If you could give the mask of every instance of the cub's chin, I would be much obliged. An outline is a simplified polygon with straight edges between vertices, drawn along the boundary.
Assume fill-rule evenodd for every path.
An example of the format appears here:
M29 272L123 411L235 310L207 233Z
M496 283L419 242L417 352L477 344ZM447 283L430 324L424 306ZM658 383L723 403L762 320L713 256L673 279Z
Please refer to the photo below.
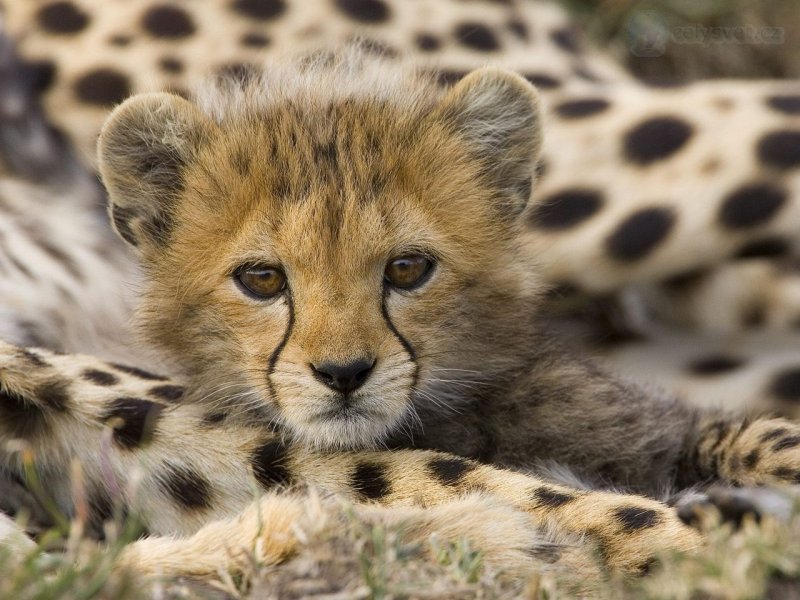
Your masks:
M371 398L361 398L348 405L322 401L315 410L298 410L283 406L282 419L285 426L291 431L293 439L315 449L340 451L344 450L369 449L379 447L382 441L402 423L408 411L408 403L405 398L392 400L386 399Z

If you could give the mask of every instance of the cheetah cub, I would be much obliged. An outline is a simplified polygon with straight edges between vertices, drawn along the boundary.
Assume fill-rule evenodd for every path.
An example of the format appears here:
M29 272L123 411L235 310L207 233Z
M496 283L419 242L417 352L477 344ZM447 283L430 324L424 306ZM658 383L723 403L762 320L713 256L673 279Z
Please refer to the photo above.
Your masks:
M48 473L59 473L57 461L80 458L90 488L108 504L110 468L117 500L128 504L155 534L195 534L187 542L150 539L133 545L127 560L140 565L159 556L180 573L222 560L208 555L268 535L248 512L223 526L210 522L245 510L256 487L270 492L302 481L365 503L442 505L479 489L525 512L535 525L593 537L611 567L630 573L646 568L660 549L696 549L702 542L655 494L714 481L745 485L796 480L800 471L800 427L784 421L754 421L693 409L668 396L630 384L561 349L537 315L536 256L520 241L542 137L536 90L519 75L493 68L480 68L446 91L413 70L349 54L270 70L260 77L220 83L194 101L163 93L132 97L113 112L99 138L99 159L115 230L139 253L145 284L138 318L149 341L170 361L175 380L82 358L36 354L37 369L14 365L31 357L12 348L0 352L4 388L16 394L15 417L28 405L43 415L40 428L69 427L69 436L21 428ZM70 381L73 399L80 386L91 388L76 406L37 398L37 376L43 382ZM626 494L572 488L552 478L567 471L585 481L630 492ZM133 495L127 493L132 464L148 466ZM108 424L116 428L99 465L97 452ZM530 475L545 466L548 480ZM93 371L92 382L74 375ZM70 511L69 493L58 496Z

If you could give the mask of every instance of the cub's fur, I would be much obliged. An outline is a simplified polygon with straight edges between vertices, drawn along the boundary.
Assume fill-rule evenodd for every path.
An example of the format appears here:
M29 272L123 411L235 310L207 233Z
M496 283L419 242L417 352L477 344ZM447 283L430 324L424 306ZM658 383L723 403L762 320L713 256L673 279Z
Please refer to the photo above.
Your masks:
M196 399L252 411L246 418L275 423L289 438L317 448L356 448L380 444L438 449L510 467L529 468L539 461L554 460L604 481L651 493L675 483L692 484L717 473L695 451L704 417L670 397L642 390L558 350L536 319L535 257L526 256L519 236L540 147L539 111L534 87L515 74L491 68L479 69L445 92L412 71L349 53L312 60L245 81L222 83L195 103L167 94L142 95L127 101L111 115L98 144L101 172L110 194L112 219L119 234L139 250L148 281L141 314L146 333L194 383ZM427 256L433 264L431 276L415 290L398 290L388 284L383 271L392 259L409 255ZM268 300L253 300L235 283L236 273L250 266L280 270L286 277L286 289ZM361 388L342 394L315 377L316 364L351 365L361 362L373 366Z

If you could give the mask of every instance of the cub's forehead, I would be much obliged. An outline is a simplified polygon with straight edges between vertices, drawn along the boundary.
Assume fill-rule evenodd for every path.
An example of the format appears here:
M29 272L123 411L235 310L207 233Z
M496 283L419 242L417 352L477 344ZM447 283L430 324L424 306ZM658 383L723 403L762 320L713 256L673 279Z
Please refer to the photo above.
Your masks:
M466 168L447 173L454 161L453 153L442 149L444 134L426 126L423 114L409 115L389 105L363 105L353 101L318 108L317 114L295 105L273 107L247 123L247 129L237 123L221 122L217 142L210 145L189 180L187 204L193 204L196 192L211 189L213 214L199 218L217 223L231 233L233 252L239 256L275 253L283 260L305 264L345 263L358 270L372 268L376 259L385 258L404 250L430 249L445 252L451 245L452 231L464 232L487 219L485 205L470 200L476 184L465 185Z
M409 210L425 210L432 219L440 209L451 210L448 199L463 199L470 174L468 151L456 136L431 119L423 106L410 111L408 106L372 98L345 98L307 104L288 100L222 119L201 151L197 163L190 166L187 180L189 196L203 194L226 199L235 214L256 211L273 215L286 215L295 220L301 215L316 227L340 227L358 217L364 220L391 222L409 218Z
M344 101L323 106L299 106L290 104L274 105L256 117L243 121L222 122L211 158L217 165L224 160L238 174L261 186L262 191L281 201L305 199L314 192L338 190L341 194L358 196L365 201L377 199L388 185L402 185L416 174L408 167L420 154L427 154L430 161L436 159L424 140L424 127L421 117L407 114L390 105L376 105L363 101Z

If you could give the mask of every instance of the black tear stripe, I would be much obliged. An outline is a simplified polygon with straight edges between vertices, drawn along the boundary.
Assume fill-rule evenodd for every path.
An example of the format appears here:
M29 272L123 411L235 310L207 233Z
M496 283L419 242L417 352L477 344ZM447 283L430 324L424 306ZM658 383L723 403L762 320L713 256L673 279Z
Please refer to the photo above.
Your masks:
M386 325L404 349L408 354L414 366L414 370L412 375L411 390L415 390L418 382L419 372L419 366L417 360L417 354L415 350L408 340L399 332L393 323L389 315L386 301L388 297L389 293L388 287L384 283L383 290L383 294L381 304L381 313Z
M290 293L286 293L286 300L289 310L289 318L285 333L282 339L273 352L269 359L266 377L267 384L271 399L278 403L278 399L271 378L280 355L291 337L295 321L295 314L293 301Z

